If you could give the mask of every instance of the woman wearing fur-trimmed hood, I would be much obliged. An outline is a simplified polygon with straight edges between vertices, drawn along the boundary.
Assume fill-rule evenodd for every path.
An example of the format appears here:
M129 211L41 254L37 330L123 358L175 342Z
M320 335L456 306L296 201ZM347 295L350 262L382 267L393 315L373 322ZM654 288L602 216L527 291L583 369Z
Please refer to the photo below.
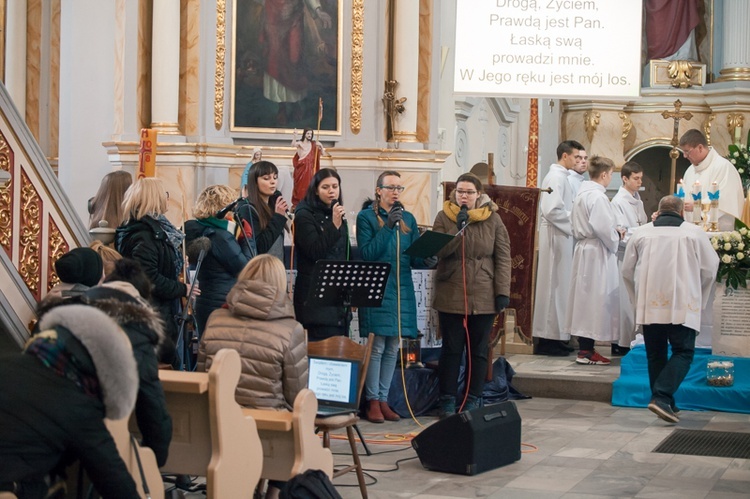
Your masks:
M104 422L104 418L121 419L130 415L135 403L138 387L137 367L127 337L114 321L95 308L82 305L71 305L50 310L39 322L39 333L31 337L22 353L3 356L0 360L0 463L0 491L12 491L20 498L46 497L45 476L54 468L79 460L99 493L104 497L137 497L136 487Z

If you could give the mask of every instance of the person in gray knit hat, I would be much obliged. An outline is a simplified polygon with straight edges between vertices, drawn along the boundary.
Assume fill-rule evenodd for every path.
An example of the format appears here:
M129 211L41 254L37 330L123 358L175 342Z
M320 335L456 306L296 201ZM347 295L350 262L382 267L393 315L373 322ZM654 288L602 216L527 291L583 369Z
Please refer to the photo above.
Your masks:
M81 305L70 305L50 310L39 322L39 333L31 337L22 352L0 357L0 479L0 491L10 491L20 498L44 498L47 492L47 477L53 469L61 469L78 459L100 495L109 498L138 498L135 484L117 450L115 443L104 422L105 417L116 420L130 416L135 404L139 384L136 364L128 338L116 323L103 312L93 307Z

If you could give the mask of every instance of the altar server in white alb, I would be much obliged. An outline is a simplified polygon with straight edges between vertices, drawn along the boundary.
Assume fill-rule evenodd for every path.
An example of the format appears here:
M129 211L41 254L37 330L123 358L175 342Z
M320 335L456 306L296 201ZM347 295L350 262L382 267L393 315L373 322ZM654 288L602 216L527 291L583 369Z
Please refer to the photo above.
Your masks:
M734 230L734 218L741 218L744 199L743 188L740 176L736 169L727 159L723 157L713 148L709 147L705 136L700 130L690 129L680 139L679 145L682 150L683 156L690 161L691 165L686 171L683 178L686 191L692 193L692 188L696 181L700 182L703 200L707 198L707 193L713 191L713 182L716 182L719 193L719 230ZM693 212L693 199L687 199L685 203L685 212Z
M621 169L622 184L611 203L615 213L617 226L625 230L625 234L619 245L617 254L618 268L620 268L624 255L626 245L634 230L638 227L645 224L649 221L645 212L643 202L639 194L639 190L642 184L643 172L642 167L634 161L629 161L624 164ZM634 320L634 311L630 304L629 298L624 289L621 274L620 277L620 333L618 341L612 344L612 355L623 355L628 352L631 342L635 339L636 331Z
M606 194L606 188L610 183L614 165L611 159L593 155L590 161L588 172L591 180L583 182L572 208L571 221L572 231L576 242L573 258L570 292L564 330L566 334L578 337L579 349L576 363L591 365L608 365L611 361L597 352L594 347L595 341L611 342L619 337L619 280L616 253L624 231L618 230L614 211Z
M638 325L642 325L648 365L649 378L652 395L648 408L663 420L673 423L679 422L675 405L674 394L689 371L694 355L696 337L700 329L702 311L706 308L720 260L703 229L682 219L683 201L675 196L666 196L660 200L658 215L654 221L635 230L627 245L622 267L623 282L631 301L635 306L635 320ZM668 346L671 346L672 356L668 357Z
M568 180L569 172L577 162L576 157L584 147L576 141L569 140L561 143L557 148L557 163L552 164L541 185L542 189L551 188L551 193L542 193L540 205L539 250L533 328L533 336L538 339L536 354L555 356L568 356L572 350L565 343L571 338L562 331L567 307L573 246L570 216L574 197L572 188Z
M575 157L576 161L574 167L569 170L568 180L573 190L573 200L576 197L581 185L586 178L585 174L586 174L588 166L588 156L585 150L581 149Z

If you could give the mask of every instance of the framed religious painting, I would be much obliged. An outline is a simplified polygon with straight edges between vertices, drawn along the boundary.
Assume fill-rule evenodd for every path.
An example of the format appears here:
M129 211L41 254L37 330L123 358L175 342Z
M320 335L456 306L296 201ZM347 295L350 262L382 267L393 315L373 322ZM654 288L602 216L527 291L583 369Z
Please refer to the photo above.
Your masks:
M341 135L342 31L342 0L236 0L234 4L232 48L231 93L231 131L243 132L291 133L292 129L320 129L321 135Z

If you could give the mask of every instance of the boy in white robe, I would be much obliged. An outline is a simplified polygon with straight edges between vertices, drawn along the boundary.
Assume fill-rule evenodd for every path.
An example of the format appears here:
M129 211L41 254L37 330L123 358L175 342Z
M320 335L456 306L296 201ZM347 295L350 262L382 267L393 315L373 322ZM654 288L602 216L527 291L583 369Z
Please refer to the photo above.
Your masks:
M623 280L631 301L635 306L635 324L642 325L648 365L649 378L652 395L648 408L660 418L671 423L678 423L674 395L689 371L694 355L696 337L700 329L702 311L706 308L719 264L719 257L701 228L682 219L683 201L675 196L666 196L660 200L658 216L653 222L636 229L627 245L622 265ZM670 345L672 352L671 358L668 351Z
M569 170L568 180L573 190L573 198L574 200L584 180L586 180L585 173L587 172L588 164L588 156L585 150L581 149L575 157L576 159L576 163L573 168Z
M572 277L564 330L566 334L577 336L579 345L576 363L590 365L610 365L610 360L597 352L594 346L596 341L611 342L619 337L619 283L616 253L624 231L618 231L614 211L606 194L606 188L610 183L615 164L610 159L594 155L590 161L588 172L591 180L584 181L573 205L571 216L571 228L576 241L573 259Z
M622 186L612 200L612 206L615 212L617 226L625 230L625 237L620 241L617 253L618 269L620 269L627 242L630 238L635 228L645 224L649 221L645 212L643 203L638 192L642 184L643 172L642 168L637 162L629 161L624 164L621 169ZM635 339L636 331L634 320L634 311L624 287L620 273L620 333L618 341L612 344L612 355L625 355L629 350L631 342Z
M735 167L725 158L708 146L706 138L700 130L690 129L680 139L679 145L682 150L683 156L691 162L683 177L686 192L691 192L696 181L700 182L702 193L702 199L707 199L707 193L713 191L713 182L717 183L716 187L719 191L719 231L734 230L734 218L741 218L744 201L743 188L741 178ZM685 206L685 211L692 214L693 208L693 200L686 197Z
M579 142L570 140L560 143L557 148L557 163L551 166L541 185L542 189L551 188L551 192L542 194L540 205L539 248L533 323L533 337L537 339L536 353L541 355L558 356L568 356L572 350L565 343L571 338L563 333L563 329L569 293L573 244L570 217L573 200L573 193L568 178L568 173L577 162L576 157L583 148Z

